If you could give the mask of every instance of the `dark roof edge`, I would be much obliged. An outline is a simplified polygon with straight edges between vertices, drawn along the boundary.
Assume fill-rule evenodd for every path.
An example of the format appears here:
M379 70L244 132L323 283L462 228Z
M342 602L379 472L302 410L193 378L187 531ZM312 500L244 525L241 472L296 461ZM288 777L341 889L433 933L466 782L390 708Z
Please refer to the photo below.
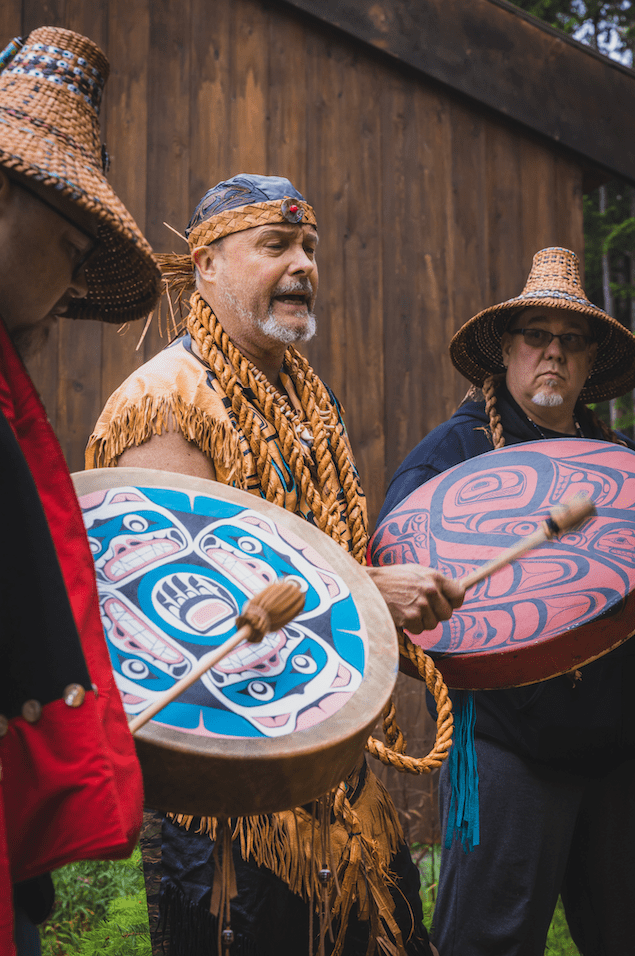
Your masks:
M406 66L483 105L508 120L513 120L580 156L586 166L596 167L602 179L618 177L635 185L635 72L532 16L506 0L399 0L278 0L400 61Z
M561 30L555 28L517 6L508 0L487 0L490 2L516 15L542 30L572 46L585 54L593 57L605 66L609 66L623 72L632 78L635 76L634 70L600 52L589 45L578 40Z

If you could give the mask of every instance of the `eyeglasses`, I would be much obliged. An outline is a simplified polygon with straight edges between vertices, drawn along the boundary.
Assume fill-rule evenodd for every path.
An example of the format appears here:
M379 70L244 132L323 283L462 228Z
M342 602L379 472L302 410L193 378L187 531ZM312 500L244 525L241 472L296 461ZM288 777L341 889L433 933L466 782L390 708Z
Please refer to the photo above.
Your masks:
M520 328L518 329L509 330L509 334L514 335L522 335L525 343L530 347L542 349L547 347L555 338L559 339L562 346L565 351L574 353L584 351L592 340L590 337L579 333L570 332L561 334L556 334L544 329L538 328Z
M38 192L32 189L21 180L12 179L13 184L22 189L38 200L54 212L91 241L91 245L83 252L75 263L72 270L72 280L76 280L87 265L97 252L101 244L99 238L90 233L57 207L46 199Z

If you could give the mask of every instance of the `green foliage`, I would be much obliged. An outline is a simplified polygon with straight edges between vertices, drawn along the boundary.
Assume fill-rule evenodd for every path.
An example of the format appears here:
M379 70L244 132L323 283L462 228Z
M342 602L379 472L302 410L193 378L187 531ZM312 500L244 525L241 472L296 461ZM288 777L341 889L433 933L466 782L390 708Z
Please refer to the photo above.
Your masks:
M413 859L419 868L421 879L421 894L425 926L429 929L431 924L436 900L436 894L441 854L441 847L438 845L416 844L411 848Z
M546 942L545 951L545 956L579 956L579 951L571 939L567 924L563 904L559 898L549 930Z
M441 854L441 847L437 845L416 844L411 847L412 857L419 869L421 877L421 893L425 925L430 930L434 909ZM565 917L563 905L559 899L548 933L545 949L545 956L580 956L579 951L571 939Z
M140 852L138 847L130 860L116 861L83 861L66 866L53 874L56 893L56 902L52 915L40 929L43 956L150 956L150 944L147 911Z
M547 23L553 27L559 29L603 53L622 57L626 54L632 56L635 38L635 11L630 0L558 0L510 0L517 6Z
M140 956L150 956L150 939L144 890L132 897L123 897L112 901L108 908L108 918L100 922L83 936L77 951L80 956ZM145 921L141 920L145 914Z

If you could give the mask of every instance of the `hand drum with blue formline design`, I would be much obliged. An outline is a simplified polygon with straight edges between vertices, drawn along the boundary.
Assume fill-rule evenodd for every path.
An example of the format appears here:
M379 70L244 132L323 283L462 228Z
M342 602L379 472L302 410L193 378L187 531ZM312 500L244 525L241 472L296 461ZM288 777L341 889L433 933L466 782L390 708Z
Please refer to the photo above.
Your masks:
M579 492L591 496L598 513L576 530L542 545L468 590L462 607L434 630L408 636L433 657L448 686L469 689L494 689L536 682L579 668L626 640L635 630L635 452L621 445L575 438L546 440L514 445L470 459L431 479L413 492L384 519L371 540L370 555L373 565L416 563L436 568L449 577L460 578L483 565L538 528L555 505L565 502Z
M128 716L136 716L192 669L201 656L236 633L235 619L247 601L275 580L292 578L305 593L305 607L296 619L260 643L242 643L135 734L149 807L198 815L239 816L279 811L309 802L339 783L360 759L367 738L395 686L398 653L395 632L388 609L363 568L322 532L298 517L251 495L212 481L145 469L119 468L83 472L73 476L95 564L102 619L116 679Z

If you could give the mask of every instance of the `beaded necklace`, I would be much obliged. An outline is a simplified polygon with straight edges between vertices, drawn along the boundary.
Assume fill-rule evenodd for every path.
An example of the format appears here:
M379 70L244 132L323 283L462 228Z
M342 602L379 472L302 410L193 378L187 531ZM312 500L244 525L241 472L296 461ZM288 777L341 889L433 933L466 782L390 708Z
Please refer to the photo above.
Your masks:
M528 416L524 411L523 413L528 423L538 432L542 439L548 440L548 436L544 434L542 430L535 421ZM573 419L575 430L575 437L585 438L584 434L575 414L574 413ZM565 433L555 432L559 436ZM556 430L550 429L547 430L553 432ZM567 437L573 437L572 435Z

